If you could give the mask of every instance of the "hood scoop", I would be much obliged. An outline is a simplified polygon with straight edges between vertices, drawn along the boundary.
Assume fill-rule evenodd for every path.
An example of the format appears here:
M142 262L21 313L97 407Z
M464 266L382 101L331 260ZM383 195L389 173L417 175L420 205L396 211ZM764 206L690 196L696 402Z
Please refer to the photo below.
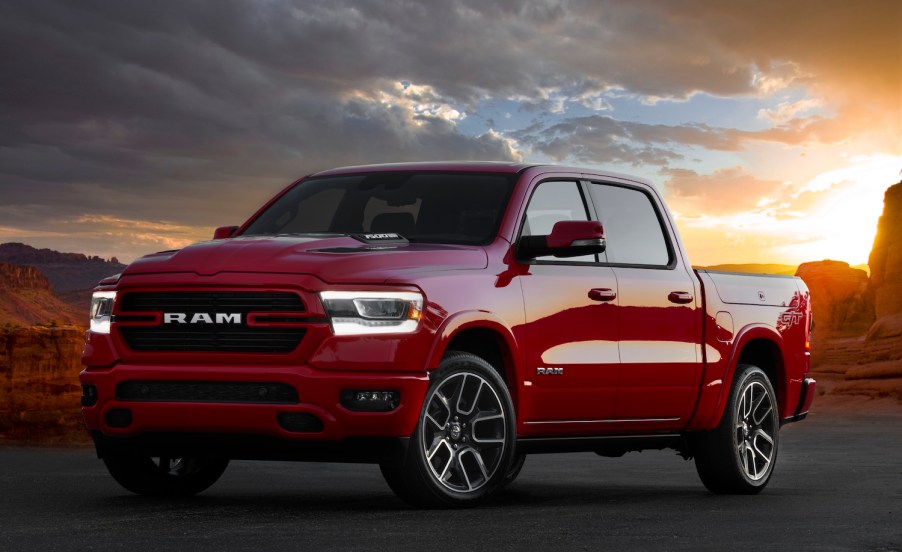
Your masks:
M399 234L395 233L370 233L366 234L351 234L351 237L366 244L401 245L405 245L409 243L408 240Z
M368 234L350 234L350 237L365 244L364 246L344 246L310 249L308 251L314 253L352 253L391 250L409 245L409 241L402 236L396 233L370 233Z

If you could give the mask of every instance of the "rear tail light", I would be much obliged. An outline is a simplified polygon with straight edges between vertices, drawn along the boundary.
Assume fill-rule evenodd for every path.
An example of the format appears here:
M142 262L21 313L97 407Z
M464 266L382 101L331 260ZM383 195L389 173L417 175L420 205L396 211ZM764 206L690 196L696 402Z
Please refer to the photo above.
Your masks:
M815 324L814 323L813 314L809 313L809 321L805 343L805 353L810 355L811 349L811 333L813 332Z

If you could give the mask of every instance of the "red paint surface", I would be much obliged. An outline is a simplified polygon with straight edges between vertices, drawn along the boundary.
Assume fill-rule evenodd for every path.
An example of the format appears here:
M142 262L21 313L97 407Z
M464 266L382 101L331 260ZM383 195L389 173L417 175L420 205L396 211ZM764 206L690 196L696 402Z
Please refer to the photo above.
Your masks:
M667 432L710 429L718 424L738 362L752 347L769 355L782 419L806 412L813 396L813 381L807 384L809 357L804 348L810 319L809 291L798 278L732 277L692 271L666 208L652 185L625 177L566 168L476 164L382 166L372 170L429 170L519 173L496 238L485 246L413 244L365 253L323 254L313 249L360 246L352 237L325 238L240 236L247 223L233 237L192 245L180 251L150 255L129 265L118 282L101 288L120 292L139 291L241 290L292 292L303 299L306 319L291 323L307 330L300 346L291 353L144 353L130 350L120 335L125 323L113 322L110 336L87 332L81 382L98 386L98 404L83 409L87 427L112 436L133 436L149 431L231 432L265 434L293 440L328 440L364 436L410 436L416 424L431 370L435 369L456 336L478 329L500 349L501 367L516 407L519 436L584 436ZM674 257L667 268L531 263L517 261L514 248L527 201L537 183L549 178L621 183L645 190L657 204ZM422 319L415 333L399 335L334 336L317 293L324 290L421 291L425 297ZM122 402L115 398L116 383L129 380L272 381L296 387L301 402L295 405ZM338 404L342 389L398 389L402 406L390 413L353 413ZM287 433L276 424L277 412L311 412L323 420L326 429L316 434ZM135 421L126 429L108 428L103 417L110 408L131 408ZM767 303L744 302L744 285L754 299L757 287L766 288ZM733 328L717 326L718 312L730 314ZM562 368L560 375L538 375L537 368ZM158 324L160 313L149 313L151 320L132 324ZM361 172L359 168L333 172Z

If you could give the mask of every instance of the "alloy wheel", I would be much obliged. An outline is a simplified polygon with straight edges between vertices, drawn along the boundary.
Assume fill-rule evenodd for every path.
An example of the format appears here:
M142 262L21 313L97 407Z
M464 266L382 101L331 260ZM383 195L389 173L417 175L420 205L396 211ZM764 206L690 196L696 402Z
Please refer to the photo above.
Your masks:
M499 397L491 384L480 375L470 372L459 372L450 376L433 389L427 398L427 407L424 411L421 440L426 462L435 480L448 490L465 493L476 491L488 483L498 469L504 457L506 434L505 410Z
M758 481L768 474L776 448L774 437L777 430L774 413L774 405L767 389L759 381L752 381L743 389L736 407L734 442L745 476L753 481Z

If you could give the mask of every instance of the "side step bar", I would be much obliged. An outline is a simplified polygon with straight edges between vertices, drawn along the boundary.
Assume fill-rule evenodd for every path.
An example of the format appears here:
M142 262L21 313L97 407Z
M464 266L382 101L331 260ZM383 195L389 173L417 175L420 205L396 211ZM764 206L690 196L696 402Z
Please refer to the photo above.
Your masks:
M529 438L521 438L517 440L517 453L524 454L559 453L568 452L595 452L604 456L619 456L627 452L651 449L658 450L671 448L683 451L686 442L681 434L664 434L662 435L631 435L592 437Z

